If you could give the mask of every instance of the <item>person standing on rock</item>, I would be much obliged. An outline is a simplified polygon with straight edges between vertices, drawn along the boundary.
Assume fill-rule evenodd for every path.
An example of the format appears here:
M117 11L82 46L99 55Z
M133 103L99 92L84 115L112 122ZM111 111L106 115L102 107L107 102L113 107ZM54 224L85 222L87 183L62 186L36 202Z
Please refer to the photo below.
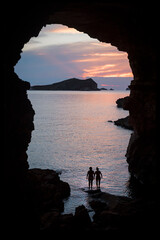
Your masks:
M92 189L94 176L94 170L93 172L92 167L90 167L88 172L87 173L86 179L88 179L89 187L89 189Z
M95 173L94 172L94 176L96 177L96 183L97 189L100 188L101 177L102 178L103 177L101 172L97 166Z

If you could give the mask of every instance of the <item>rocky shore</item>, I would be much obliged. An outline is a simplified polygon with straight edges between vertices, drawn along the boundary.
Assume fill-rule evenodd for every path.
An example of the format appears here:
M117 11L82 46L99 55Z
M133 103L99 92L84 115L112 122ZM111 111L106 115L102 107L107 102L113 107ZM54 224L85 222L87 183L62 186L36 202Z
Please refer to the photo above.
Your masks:
M114 124L118 126L120 126L126 129L133 130L133 127L130 122L129 116L126 116L128 117L117 119L119 120L114 121Z
M92 221L87 210L84 205L78 206L75 210L75 214L63 214L64 204L63 199L70 196L70 188L68 184L60 180L59 176L55 171L47 169L44 170L40 169L30 169L28 172L28 191L30 194L32 202L32 206L34 206L34 213L37 215L36 218L39 223L38 233L45 234L52 234L64 232L74 232L78 233L87 232L105 232L109 234L120 233L125 233L129 231L139 233L147 230L149 231L153 229L157 230L157 223L158 205L153 196L148 196L148 198L137 198L137 199L126 197L113 195L105 192L97 191L89 193L89 203L94 212Z
M32 169L29 169L27 175L26 188L25 190L27 194L28 200L29 201L31 206L32 206L32 213L35 220L35 227L36 225L35 231L40 231L45 229L49 229L53 224L56 228L56 224L54 221L64 210L64 204L63 200L68 197L69 197L70 193L70 187L68 183L62 181L56 171L48 169L43 169L36 168Z
M129 232L133 234L136 233L141 233L145 231L145 233L154 231L158 232L158 226L156 218L158 211L157 211L159 207L157 201L153 197L153 196L137 198L136 199L122 196L117 196L107 193L103 192L96 196L95 195L95 199L90 202L91 207L95 210L95 214L93 217L93 223L94 229L101 231L105 231L111 233L125 233Z
M133 130L133 127L130 121L130 117L128 116L124 118L121 118L117 120L114 121L110 120L107 122L114 122L115 125L122 127L126 129ZM127 97L117 99L116 104L117 104L117 108L124 108L122 109L126 110L126 106L129 99L128 95Z

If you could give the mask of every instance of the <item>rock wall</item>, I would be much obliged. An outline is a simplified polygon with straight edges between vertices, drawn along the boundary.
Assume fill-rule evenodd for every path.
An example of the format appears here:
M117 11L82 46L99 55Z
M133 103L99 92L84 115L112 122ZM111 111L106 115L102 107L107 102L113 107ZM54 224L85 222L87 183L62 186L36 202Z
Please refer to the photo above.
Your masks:
M28 169L27 156L26 152L29 144L31 140L31 133L34 128L33 119L35 113L32 107L31 103L27 97L27 91L30 87L30 83L20 80L17 75L13 72L8 72L6 77L12 80L5 83L5 142L5 146L4 156L6 160L4 162L5 170L5 182L9 184L13 184L13 185L21 179L22 179Z
M158 91L157 87L158 83L158 78L157 59L156 49L150 49L150 44L146 46L139 45L133 54L132 50L129 54L130 65L131 65L134 75L134 79L131 83L130 87L131 91L126 108L129 110L130 116L130 121L134 128L134 132L131 136L129 144L126 155L129 166L129 170L133 176L135 176L141 183L145 183L147 185L156 185L158 181L158 141L157 143L158 135L158 110L159 112L158 105L159 100L158 97Z
M5 200L10 221L15 228L16 224L14 217L18 215L18 226L29 228L35 227L34 221L28 221L34 213L30 210L32 205L28 197L26 175L28 171L27 155L26 153L28 145L31 140L31 133L34 128L33 123L34 111L30 102L27 96L27 89L29 89L29 83L22 81L14 72L14 67L20 58L21 50L31 37L37 36L43 26L47 24L59 23L74 27L78 30L88 33L92 37L98 38L100 41L110 43L115 46L120 50L127 52L130 64L134 75L134 79L131 84L131 92L127 107L130 113L130 117L134 130L127 151L127 160L129 164L129 170L131 174L137 177L137 180L150 185L158 183L158 178L156 174L158 172L157 153L157 146L156 142L158 131L157 127L158 117L158 95L157 91L158 81L158 56L156 48L158 45L158 3L155 5L145 2L144 6L134 3L121 3L117 1L92 1L92 4L87 1L68 1L66 3L62 2L47 3L39 2L38 5L32 2L32 6L28 5L18 5L14 2L9 4L6 8L6 15L5 22L6 26L5 39L5 53L3 63L5 82L5 130L4 175L4 181L6 185ZM28 225L23 224L24 220Z

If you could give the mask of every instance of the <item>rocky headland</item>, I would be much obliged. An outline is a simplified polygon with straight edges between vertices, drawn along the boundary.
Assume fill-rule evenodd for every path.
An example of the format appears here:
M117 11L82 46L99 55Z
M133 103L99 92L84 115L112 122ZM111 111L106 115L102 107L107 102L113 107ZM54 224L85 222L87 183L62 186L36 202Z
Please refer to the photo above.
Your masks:
M128 117L117 119L119 120L115 120L114 123L115 125L120 126L126 129L133 130L133 128L130 122L129 116L126 116Z
M73 91L71 90L78 91L95 91L100 90L97 87L97 83L92 79L90 78L85 80L81 80L76 78L72 78L70 79L69 79L59 82L47 85L41 85L31 86L30 90L50 90L54 91L59 90L68 90Z
M119 120L114 120L116 121L109 120L109 122L114 122L115 125L122 127L126 129L133 130L133 127L130 121L130 117L128 115L127 117L118 119ZM117 104L117 108L124 108L122 109L127 110L126 107L128 100L129 102L129 98L128 96L126 97L117 99L116 104Z
M127 95L126 97L117 99L116 102L118 108L124 108L122 109L127 110L125 109L126 103L127 102L129 98Z

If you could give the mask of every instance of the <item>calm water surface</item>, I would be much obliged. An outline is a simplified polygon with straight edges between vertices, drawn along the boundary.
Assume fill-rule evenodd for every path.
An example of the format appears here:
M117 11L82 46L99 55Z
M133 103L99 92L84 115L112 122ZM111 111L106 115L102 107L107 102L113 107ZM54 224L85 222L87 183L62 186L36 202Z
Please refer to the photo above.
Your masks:
M109 91L91 92L69 91L28 91L28 96L31 101L36 114L34 119L35 129L32 134L32 141L29 146L28 151L28 159L30 168L49 168L61 173L60 178L70 184L71 188L71 196L65 202L65 213L74 212L75 208L82 204L88 207L88 194L83 191L88 185L86 178L86 174L90 165L94 169L98 166L103 174L103 178L101 184L101 190L114 194L127 195L126 188L126 184L129 177L128 168L126 161L125 155L131 131L116 126L107 120L115 120L127 116L129 112L117 108L115 101L119 98L129 95L128 91Z

